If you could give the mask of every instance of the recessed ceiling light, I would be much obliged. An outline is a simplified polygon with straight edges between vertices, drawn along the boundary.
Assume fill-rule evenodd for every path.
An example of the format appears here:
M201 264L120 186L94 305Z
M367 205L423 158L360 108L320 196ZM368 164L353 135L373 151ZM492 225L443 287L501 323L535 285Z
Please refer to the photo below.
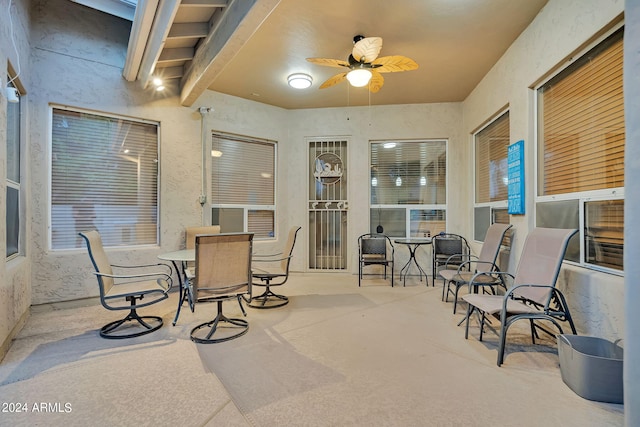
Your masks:
M312 84L312 78L310 75L302 73L295 73L288 76L288 84L292 87L298 89L304 89L309 88Z

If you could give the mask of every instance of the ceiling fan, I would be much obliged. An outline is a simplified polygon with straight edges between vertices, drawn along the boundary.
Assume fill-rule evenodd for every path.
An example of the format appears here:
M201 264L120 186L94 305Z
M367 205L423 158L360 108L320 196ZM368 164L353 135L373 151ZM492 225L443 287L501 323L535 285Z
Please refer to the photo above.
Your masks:
M399 55L387 56L378 58L382 45L382 37L366 37L358 35L353 38L354 47L347 61L334 59L320 58L307 58L307 61L320 65L336 67L344 67L350 70L336 75L328 79L321 85L320 89L328 88L347 79L352 86L360 87L368 86L370 92L374 93L378 92L385 82L381 73L408 71L417 69L418 65L415 61L407 57Z

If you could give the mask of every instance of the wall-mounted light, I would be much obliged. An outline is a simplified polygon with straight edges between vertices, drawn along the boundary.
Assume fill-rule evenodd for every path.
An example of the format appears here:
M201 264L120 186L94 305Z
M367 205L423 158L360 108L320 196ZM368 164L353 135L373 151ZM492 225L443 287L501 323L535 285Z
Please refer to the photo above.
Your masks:
M312 78L310 75L302 73L295 73L288 76L287 80L289 85L293 88L298 89L304 89L309 88L312 84Z
M401 186L402 184L402 178L398 176L395 181L395 185L397 186Z
M154 77L156 78L153 78L152 82L154 86L156 91L163 91L165 88L164 84L162 79L158 77Z
M355 87L361 87L366 86L369 82L372 76L371 70L366 69L358 68L352 70L348 73L346 77L350 84Z
M374 187L376 187L378 182L376 177L373 177L371 180L371 185Z

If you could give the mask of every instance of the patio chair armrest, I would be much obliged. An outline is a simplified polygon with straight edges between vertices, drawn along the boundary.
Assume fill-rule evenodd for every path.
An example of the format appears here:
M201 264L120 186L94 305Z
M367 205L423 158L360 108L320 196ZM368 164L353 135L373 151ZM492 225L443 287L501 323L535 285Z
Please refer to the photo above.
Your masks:
M292 258L292 256L287 256L287 257L268 259L252 259L252 263L267 262L279 262L287 259Z
M559 292L555 286L538 284L518 284L520 285L515 285L507 289L507 290L503 298L503 313L506 313L507 304L509 299L516 299L513 294L517 289L525 287L545 288L549 288L552 292L555 291ZM533 304L540 306L541 305L534 302L535 301L530 301ZM528 301L524 298L519 299L523 302Z
M466 268L470 268L471 264L492 264L495 270L499 270L496 264L492 262L486 261L481 261L474 255L470 255L475 259L471 259L460 264L458 268L458 274Z
M474 282L475 282L477 277L484 276L492 276L492 277L496 276L500 277L504 285L504 279L502 279L506 276L510 277L514 280L515 276L507 272L500 271L498 270L499 271L483 272L479 272L473 275L469 282L469 292L473 292Z
M167 290L171 289L172 285L172 279L171 274L167 274L158 272L147 273L127 275L117 274L109 274L97 272L93 273L99 277L108 277L114 279L114 287L123 284L139 282L155 279L159 286ZM120 280L116 282L117 279L121 279Z
M171 275L173 271L172 267L168 264L164 263L155 263L153 264L131 265L124 265L112 264L112 267L115 268L127 269L132 268L138 269L143 268L156 268L165 270L167 271L162 273Z
M462 260L466 258L467 258L467 260L462 262L464 263L462 264L467 264L471 262L478 257L472 254L454 254L449 256L445 262L445 267L446 269L451 261L458 259ZM454 265L458 265L457 261Z
M277 252L279 253L267 254L262 254L256 253L252 254L252 258L261 257L271 257L280 256L284 254L281 252Z

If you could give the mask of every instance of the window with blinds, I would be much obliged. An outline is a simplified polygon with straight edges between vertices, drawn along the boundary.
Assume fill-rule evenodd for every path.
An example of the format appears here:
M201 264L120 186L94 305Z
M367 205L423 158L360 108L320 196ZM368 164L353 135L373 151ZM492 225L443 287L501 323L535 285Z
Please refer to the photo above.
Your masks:
M159 139L158 124L60 108L52 108L51 184L51 249L67 249L84 247L78 235L80 231L96 229L100 232L104 246L147 245L158 244L158 161Z
M446 140L429 140L427 141L380 141L371 143L371 168L370 185L371 197L370 226L374 230L381 226L386 234L395 237L403 237L433 235L445 230L446 212L446 174L447 170L446 151Z
M212 137L211 166L211 194L212 224L220 225L222 233L233 232L254 232L256 239L274 238L275 234L275 172L276 142L247 137L213 132Z
M606 270L623 270L624 186L624 158L625 140L623 82L623 27L609 36L543 85L537 89L538 113L538 181L537 224L541 213L540 206L544 204L551 206L552 212L548 216L556 223L564 214L554 208L559 202L549 203L548 199L575 201L572 216L579 219L583 243L579 259L586 265L598 266ZM580 208L584 215L579 215Z
M507 200L508 177L507 154L510 137L509 112L507 111L474 135L475 145L475 203L483 203Z
M539 147L539 195L550 195L619 187L624 186L624 150L625 140L623 86L623 30L621 29L538 89Z

